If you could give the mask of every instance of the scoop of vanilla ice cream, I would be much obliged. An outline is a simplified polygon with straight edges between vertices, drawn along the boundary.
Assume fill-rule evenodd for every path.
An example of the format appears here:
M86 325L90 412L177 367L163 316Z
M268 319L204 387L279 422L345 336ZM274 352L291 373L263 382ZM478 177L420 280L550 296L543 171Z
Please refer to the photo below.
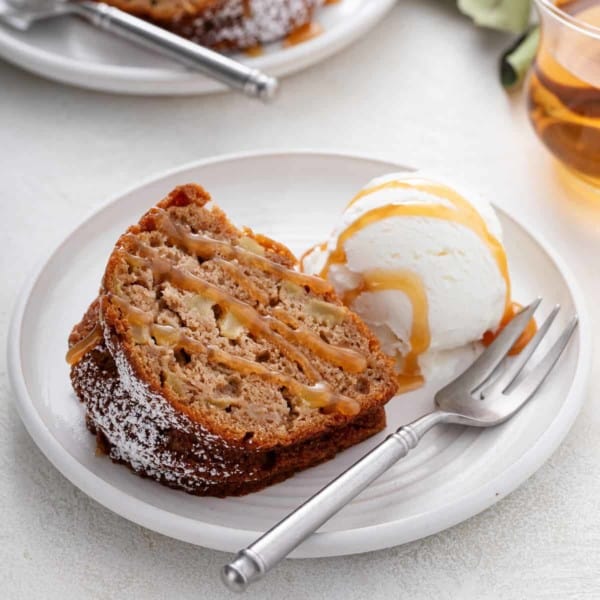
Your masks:
M339 295L360 315L378 337L385 352L393 356L404 356L418 349L420 364L424 354L451 349L479 340L487 330L495 330L499 325L505 309L508 283L481 228L501 243L502 233L499 221L491 205L472 195L466 206L476 210L473 216L478 227L451 219L458 208L444 193L434 193L427 185L433 182L419 174L395 173L370 181L343 213L328 242L307 253L301 262L304 272L326 275ZM407 214L385 216L387 209L379 211L376 219L366 222L364 217L376 209L389 206L407 206ZM365 282L384 273L387 284L365 286ZM419 331L421 339L428 336L427 347L411 348ZM342 262L330 261L337 254L346 254ZM400 285L394 287L394 274L398 274ZM445 207L439 217L435 216L438 206ZM449 187L436 183L435 189ZM355 230L345 234L353 225Z

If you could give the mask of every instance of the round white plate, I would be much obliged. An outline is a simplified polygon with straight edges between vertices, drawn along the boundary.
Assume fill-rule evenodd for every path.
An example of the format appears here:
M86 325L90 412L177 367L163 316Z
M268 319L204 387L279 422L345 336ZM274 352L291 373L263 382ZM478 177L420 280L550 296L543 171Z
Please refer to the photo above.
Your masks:
M224 90L222 85L202 75L189 71L173 62L91 26L75 18L65 17L38 24L26 32L17 32L0 23L0 57L36 74L65 83L96 90L121 93L154 95L201 94ZM315 19L325 30L320 36L286 49L279 42L266 46L264 55L254 58L237 55L240 60L271 75L280 76L291 74L322 60L340 50L364 34L381 19L394 4L394 0L344 0L319 9ZM6 0L0 0L0 7Z
M385 431L329 461L258 493L238 498L198 498L145 480L94 452L95 440L84 427L84 410L72 391L64 356L68 334L96 293L107 256L120 233L177 184L195 181L205 186L236 223L248 225L287 244L297 252L326 237L340 211L357 190L373 177L404 167L378 160L335 154L292 152L222 157L174 170L116 197L66 237L25 288L16 309L9 339L9 369L21 416L31 436L54 465L78 487L104 505L128 519L172 537L215 549L234 551L246 545L380 441ZM363 552L408 542L451 526L487 508L521 484L551 455L568 431L582 404L590 363L590 329L580 293L569 271L541 241L503 211L499 211L511 266L516 298L526 301L543 295L542 314L558 301L563 307L553 331L555 335L573 312L578 312L582 323L557 368L535 399L507 424L485 431L452 426L440 427L428 434L417 448L363 492L293 554L299 558ZM387 406L388 432L432 409L433 386L393 399Z

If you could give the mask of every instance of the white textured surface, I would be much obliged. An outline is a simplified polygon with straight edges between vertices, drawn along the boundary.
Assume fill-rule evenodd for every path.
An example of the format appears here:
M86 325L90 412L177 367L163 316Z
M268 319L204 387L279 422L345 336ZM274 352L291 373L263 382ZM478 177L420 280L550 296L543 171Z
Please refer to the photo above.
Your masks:
M232 95L192 99L137 99L89 93L48 83L0 63L0 157L1 163L0 228L5 250L0 256L0 322L2 359L9 311L26 272L81 218L115 192L165 168L221 152L289 146L333 147L390 157L441 172L457 170L479 192L512 209L543 233L571 263L590 302L596 338L600 333L598 255L600 248L600 208L569 195L526 122L522 97L508 98L498 87L495 70L497 56L506 41L502 36L474 31L447 2L402 2L370 37L343 54L307 72L286 80L280 100L267 108ZM597 401L598 383L593 383L588 403L562 447L545 466L521 488L493 508L453 529L414 544L365 555L335 559L287 561L251 591L247 598L308 598L515 599L593 599L600 597L600 411ZM5 598L231 598L216 576L227 555L176 542L134 526L90 501L51 467L26 434L11 404L3 359L1 363L0 447L2 530L0 534L0 588ZM358 74L368 74L368 83L358 86ZM593 364L597 372L600 362L597 352Z

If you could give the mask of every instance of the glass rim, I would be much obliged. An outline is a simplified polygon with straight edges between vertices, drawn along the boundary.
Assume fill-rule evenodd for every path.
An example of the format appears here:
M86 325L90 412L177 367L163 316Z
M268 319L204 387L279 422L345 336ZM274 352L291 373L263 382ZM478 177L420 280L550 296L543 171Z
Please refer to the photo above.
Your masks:
M575 30L584 35L590 36L600 40L600 28L589 24L570 15L554 4L553 0L535 0L536 5L540 11L549 14L564 25Z

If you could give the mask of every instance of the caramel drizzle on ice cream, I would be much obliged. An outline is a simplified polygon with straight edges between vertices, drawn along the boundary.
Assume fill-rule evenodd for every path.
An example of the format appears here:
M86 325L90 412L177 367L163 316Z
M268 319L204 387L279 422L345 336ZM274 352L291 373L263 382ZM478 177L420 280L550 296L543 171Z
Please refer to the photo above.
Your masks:
M384 189L397 188L418 190L446 200L451 203L452 207L442 204L389 204L369 210L362 215L339 235L336 246L329 256L320 275L325 278L332 264L346 264L346 255L344 247L346 242L364 228L378 221L392 217L419 217L439 219L463 225L478 235L487 246L498 267L501 275L505 282L505 315L510 311L511 291L507 257L501 242L489 231L484 220L475 208L459 194L447 186L418 179L404 181L392 180L363 190L352 199L348 206L349 207L365 197Z
M506 254L501 243L489 230L483 218L469 202L456 192L447 186L416 178L411 180L392 180L362 190L350 202L347 208L364 198L382 190L395 188L419 190L445 200L450 204L389 204L371 209L362 214L338 236L336 245L328 256L325 264L320 273L321 277L326 278L332 265L345 264L347 260L345 248L346 242L360 231L372 224L391 217L417 217L441 219L462 225L474 232L487 246L505 283L505 307L503 321L512 315L511 288ZM378 290L391 289L399 290L406 294L413 308L413 323L410 337L411 351L404 359L403 372L408 377L419 377L418 357L428 349L430 343L427 298L423 283L418 275L402 270L396 272L392 271L374 271L363 275L363 279L357 288L346 293L343 299L349 307L361 293Z
M401 291L409 299L412 309L412 327L410 335L410 352L403 357L402 373L409 378L415 378L414 383L422 383L418 361L418 357L429 348L430 340L430 334L428 318L428 301L426 291L420 276L409 270L373 270L363 274L361 283L358 287L345 293L341 300L350 307L359 295L365 292L373 292L389 290Z

